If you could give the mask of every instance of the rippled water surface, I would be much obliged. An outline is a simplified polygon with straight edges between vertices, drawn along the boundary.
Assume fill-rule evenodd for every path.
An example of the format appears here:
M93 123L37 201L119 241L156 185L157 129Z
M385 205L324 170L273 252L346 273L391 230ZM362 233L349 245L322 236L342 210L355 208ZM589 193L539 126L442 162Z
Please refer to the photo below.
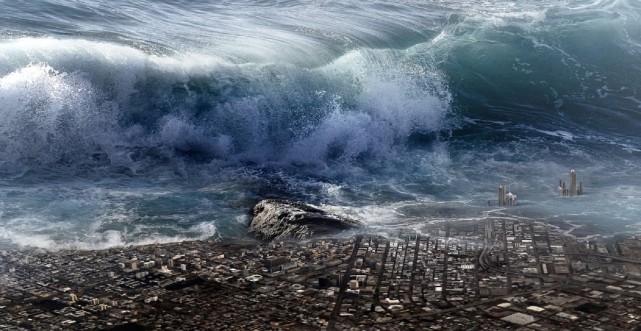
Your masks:
M281 197L316 204L363 220L371 231L382 231L442 220L481 219L500 211L494 202L498 185L506 185L519 196L519 205L504 211L515 216L594 223L609 231L637 231L641 214L641 3L632 0L500 1L197 1L0 1L0 245L28 245L50 248L94 248L201 238L231 239L244 236L249 208L260 198ZM558 179L568 179L569 169L576 169L587 194L570 199L557 196Z

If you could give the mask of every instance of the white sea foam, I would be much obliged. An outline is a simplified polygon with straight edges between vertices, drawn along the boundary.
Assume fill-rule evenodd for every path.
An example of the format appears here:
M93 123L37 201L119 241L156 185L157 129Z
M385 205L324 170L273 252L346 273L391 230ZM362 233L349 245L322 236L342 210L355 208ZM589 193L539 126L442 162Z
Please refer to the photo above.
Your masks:
M59 3L87 13L100 12L107 16L70 17L66 10L44 14L1 2L0 15L7 26L15 26L18 31L0 31L0 224L4 242L36 245L52 248L93 248L244 233L251 201L265 197L284 196L306 202L339 206L328 208L365 221L371 230L417 226L425 222L478 219L499 213L548 218L567 216L584 223L607 217L610 223L629 224L638 220L640 155L638 82L634 79L640 51L639 3L627 0L555 1L407 1L396 3L377 1L190 3L123 2L118 5ZM564 199L556 194L557 180L575 167L586 187L586 196ZM519 195L519 205L511 210L486 205L501 183Z
M137 174L143 164L133 158L132 148L160 148L169 153L183 153L208 159L249 158L262 162L281 158L284 151L290 161L323 163L327 157L349 161L366 154L382 157L404 142L412 133L433 133L447 128L445 117L449 111L450 97L438 74L423 67L406 67L372 61L368 52L351 52L328 65L311 71L260 65L235 66L218 58L192 53L181 53L170 55L148 55L139 50L109 43L89 41L23 38L0 44L0 55L13 59L0 70L8 73L0 78L0 94L5 101L0 108L0 113L7 119L0 128L4 133L0 147L0 154L12 154L14 162L52 164L64 158L68 163L86 159L87 154L105 152L112 166L124 166ZM310 84L332 89L314 92L303 89L291 95L291 89L311 78ZM236 85L244 80L255 80L257 85L238 91ZM282 88L264 81L273 73L281 79ZM205 114L198 108L200 104L208 105ZM258 88L258 95L247 94ZM144 107L161 107L163 111ZM375 56L387 58L393 54Z
M195 225L188 229L189 234L176 235L172 236L165 235L151 231L138 230L137 233L130 233L113 230L109 230L98 232L83 233L76 230L74 235L70 237L64 234L55 232L50 234L35 234L29 230L22 232L4 229L0 230L0 245L9 246L39 248L51 250L95 250L134 245L140 245L159 244L192 240L216 239L219 235L215 225L210 222L204 222ZM39 229L38 232L45 232Z

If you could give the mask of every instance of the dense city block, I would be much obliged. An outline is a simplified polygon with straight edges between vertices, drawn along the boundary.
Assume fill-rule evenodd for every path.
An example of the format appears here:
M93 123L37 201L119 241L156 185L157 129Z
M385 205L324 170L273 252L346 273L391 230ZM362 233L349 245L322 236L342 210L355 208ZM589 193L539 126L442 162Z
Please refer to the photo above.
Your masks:
M641 326L641 236L619 235L612 237L568 235L569 224L550 225L545 223L498 216L486 221L437 223L415 230L400 231L394 236L361 235L348 239L317 239L304 242L252 242L228 244L218 242L198 241L119 248L97 251L42 251L26 249L0 252L0 330L67 330L71 329L132 330L412 330L460 330L483 329L555 330L574 329L597 330L635 330Z

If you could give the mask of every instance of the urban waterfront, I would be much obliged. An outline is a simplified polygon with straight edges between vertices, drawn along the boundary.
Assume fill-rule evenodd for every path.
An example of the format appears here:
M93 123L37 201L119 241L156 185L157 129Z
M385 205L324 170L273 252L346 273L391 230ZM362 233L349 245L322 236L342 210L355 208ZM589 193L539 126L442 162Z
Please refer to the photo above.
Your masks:
M134 330L431 330L509 329L530 330L638 330L641 322L641 235L602 237L597 235L573 236L567 234L571 224L551 225L531 220L517 220L498 216L485 222L449 222L427 225L418 231L402 231L390 238L366 234L347 239L316 239L304 242L250 242L229 244L207 241L192 241L91 251L56 251L22 250L0 252L0 328L4 330L67 330L71 329Z

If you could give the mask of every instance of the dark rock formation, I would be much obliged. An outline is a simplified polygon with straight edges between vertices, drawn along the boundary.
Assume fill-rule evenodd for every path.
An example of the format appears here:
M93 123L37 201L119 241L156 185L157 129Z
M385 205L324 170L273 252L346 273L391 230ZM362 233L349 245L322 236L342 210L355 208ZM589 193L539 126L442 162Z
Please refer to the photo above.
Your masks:
M250 233L261 239L265 239L269 240L287 238L296 238L303 239L338 231L349 229L361 226L360 222L329 213L318 208L307 205L284 200L278 200L268 199L261 201L254 206L253 213L253 217L249 229Z

